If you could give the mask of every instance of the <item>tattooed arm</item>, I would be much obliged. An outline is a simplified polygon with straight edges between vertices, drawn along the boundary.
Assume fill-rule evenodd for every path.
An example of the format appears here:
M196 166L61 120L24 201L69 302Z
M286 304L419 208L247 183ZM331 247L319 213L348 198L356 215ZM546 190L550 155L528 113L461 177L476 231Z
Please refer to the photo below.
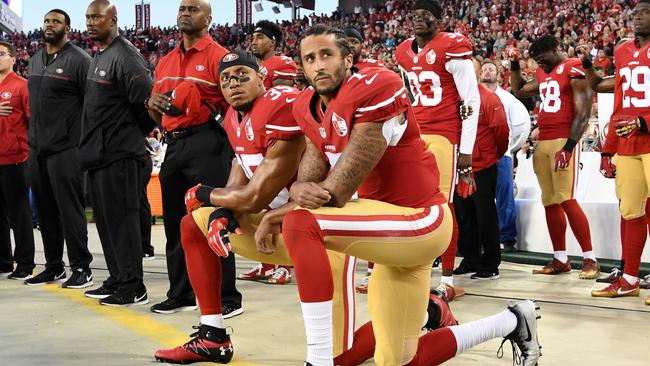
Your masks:
M331 200L330 194L318 184L325 179L329 170L329 164L322 156L317 149L309 139L305 136L306 148L301 160L296 181L292 186L289 193L291 200L301 207L309 209L318 209Z
M365 123L355 124L352 129L349 141L337 163L328 177L319 185L331 194L331 199L327 206L343 207L350 199L383 156L387 146L387 142L382 132L383 127L383 123Z

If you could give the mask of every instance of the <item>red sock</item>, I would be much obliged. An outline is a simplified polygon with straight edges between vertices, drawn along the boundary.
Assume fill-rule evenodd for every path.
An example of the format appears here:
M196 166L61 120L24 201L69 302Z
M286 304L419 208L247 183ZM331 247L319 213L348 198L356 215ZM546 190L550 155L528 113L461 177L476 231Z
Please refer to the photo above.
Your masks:
M645 214L646 212L646 220L648 227L649 232L650 230L650 200L646 199Z
M456 220L455 212L453 204L449 203L448 205L451 211L453 220L453 226L452 235L451 239L450 244L441 257L442 267L443 271L446 270L452 270L453 272L454 267L457 247L458 235L458 226Z
M562 207L567 217L570 226L583 252L593 251L590 233L589 223L584 212L575 199L571 199L562 203Z
M441 364L455 357L456 356L457 346L456 339L453 333L447 326L443 328L439 328L431 332L420 337L416 355L406 366L431 366Z
M180 224L181 234L181 241L185 255L187 270L190 281L198 300L201 315L222 314L221 294L220 289L222 272L220 259L208 246L207 239L196 224L191 213L183 217Z
M625 240L626 236L627 220L624 220L621 216L620 227L621 247L622 254L621 255L621 270L624 266L623 264L625 259L626 253L626 249Z
M294 210L286 215L283 221L282 233L283 238L293 262L296 276L298 280L298 291L302 302L321 302L333 300L333 280L329 261L324 244L324 238L317 222L313 215L308 210Z
M356 366L361 364L374 356L375 346L375 341L372 324L371 322L367 322L355 332L352 347L340 355L334 358L334 364L338 366Z
M566 229L566 220L564 212L562 208L559 204L552 204L554 205L545 206L546 220L549 233L554 251L566 251L566 243L565 239Z
M374 267L374 263L372 262L368 262L368 267L367 265L368 271L369 273Z
M628 275L638 277L641 258L645 244L647 235L647 225L645 216L627 221L625 231L625 238L622 239L625 241L625 264L624 273Z

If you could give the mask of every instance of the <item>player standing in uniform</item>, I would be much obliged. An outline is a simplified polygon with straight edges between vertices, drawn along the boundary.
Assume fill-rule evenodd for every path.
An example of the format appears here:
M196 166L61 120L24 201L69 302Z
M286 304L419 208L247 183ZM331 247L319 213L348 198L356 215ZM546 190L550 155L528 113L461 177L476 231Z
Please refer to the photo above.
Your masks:
M458 114L458 106L462 102L474 111L480 111L480 98L473 64L471 60L473 45L462 35L439 31L442 17L442 8L436 0L417 0L413 11L415 36L401 43L396 50L397 61L403 71L405 81L411 90L413 110L427 148L435 155L440 176L440 190L448 201L453 216L453 199L455 186L471 195L475 188L472 170L472 154L477 131L478 112L464 121ZM454 219L453 234L451 244L442 257L442 274L440 290L447 292L450 299L461 295L462 291L453 287L453 270L457 241L458 229Z
M539 65L534 79L527 82L522 78L517 53L511 53L511 82L513 94L518 97L528 97L538 95L542 98L538 120L539 130L539 140L533 159L533 166L539 182L542 193L542 203L545 209L547 225L554 251L554 259L540 270L533 270L534 274L553 275L572 271L566 251L566 232L567 220L583 252L583 263L579 279L596 279L599 274L599 265L596 260L592 247L588 221L582 209L573 196L578 176L580 149L579 143L591 114L592 95L579 59L575 58L565 58L558 49L558 42L552 34L536 38L530 47L530 54Z
M297 67L291 58L281 55L276 55L276 48L281 45L282 35L282 31L279 25L266 19L258 22L255 26L252 38L251 50L257 59L260 65L260 70L264 77L264 85L266 89L270 89L275 86L282 85L293 86L296 77ZM278 266L267 263L260 263L247 272L236 275L238 279L247 280L263 280L270 284L285 284L291 282L291 270L289 266Z
M274 265L291 265L291 260L279 232L283 217L293 206L285 206L289 197L287 188L294 180L305 145L304 138L291 112L292 107L299 91L292 87L280 86L265 90L262 83L264 79L254 56L246 51L237 51L226 54L220 63L219 70L222 92L230 106L225 119L225 127L237 157L226 188L214 188L200 184L189 190L186 196L186 205L189 213L181 222L182 243L185 250L189 276L199 302L201 313L201 324L197 335L183 346L168 350L157 351L155 357L161 361L180 363L203 361L229 362L233 352L229 337L225 333L220 296L217 289L221 279L220 258L232 251L249 258L268 261ZM342 353L352 345L354 325L354 299L352 291L355 260L339 253L329 252L333 273L337 280L333 323L336 330L335 353Z
M650 138L648 127L650 114L650 0L640 0L633 11L633 16L635 37L627 41L615 49L616 68L614 89L615 99L613 111L601 161L601 172L610 177L615 175L617 196L620 200L621 224L621 238L624 260L623 275L604 289L591 291L593 297L639 296L639 265L647 237L646 218L646 202L650 186ZM588 80L595 90L604 91L601 87L611 85L611 80L598 78L589 59L584 59L583 63L587 72ZM617 154L615 167L612 161L612 153ZM650 298L645 298L645 304L650 306Z

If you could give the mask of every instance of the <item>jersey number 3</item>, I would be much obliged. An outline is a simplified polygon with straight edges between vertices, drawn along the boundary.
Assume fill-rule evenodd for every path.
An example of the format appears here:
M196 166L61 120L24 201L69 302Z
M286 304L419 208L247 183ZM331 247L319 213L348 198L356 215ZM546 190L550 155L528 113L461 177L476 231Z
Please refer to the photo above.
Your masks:
M414 106L436 106L442 101L442 90L440 78L434 71L423 71L419 73L411 72L406 73L412 92L414 100L412 104Z

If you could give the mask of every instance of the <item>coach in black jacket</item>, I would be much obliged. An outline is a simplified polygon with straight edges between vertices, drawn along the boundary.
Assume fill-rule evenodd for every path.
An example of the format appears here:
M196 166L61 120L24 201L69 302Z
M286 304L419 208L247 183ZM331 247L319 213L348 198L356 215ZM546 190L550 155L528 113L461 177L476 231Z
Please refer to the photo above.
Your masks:
M86 79L91 58L88 54L67 40L70 29L70 18L64 10L54 9L45 15L43 28L46 47L40 49L30 58L28 70L28 84L31 114L28 134L30 149L29 166L33 191L41 222L41 232L46 260L46 269L24 283L34 285L52 282L62 282L66 277L63 259L64 238L67 245L68 257L72 270L70 278L63 284L63 288L85 288L93 284L89 265L93 258L87 247L87 224L84 211L83 194L83 182L78 149L81 127L81 118Z
M109 276L100 288L86 292L86 296L101 299L103 305L122 306L148 303L147 294L143 281L141 238L139 224L139 209L143 166L146 158L146 151L143 142L144 132L152 127L152 121L146 112L145 101L152 88L152 80L143 57L133 45L118 35L117 12L113 3L107 0L95 0L87 7L86 22L89 37L97 43L100 49L93 59L89 69L82 120L82 133L80 147L82 167L88 170L89 184L94 212L106 262L109 270Z

